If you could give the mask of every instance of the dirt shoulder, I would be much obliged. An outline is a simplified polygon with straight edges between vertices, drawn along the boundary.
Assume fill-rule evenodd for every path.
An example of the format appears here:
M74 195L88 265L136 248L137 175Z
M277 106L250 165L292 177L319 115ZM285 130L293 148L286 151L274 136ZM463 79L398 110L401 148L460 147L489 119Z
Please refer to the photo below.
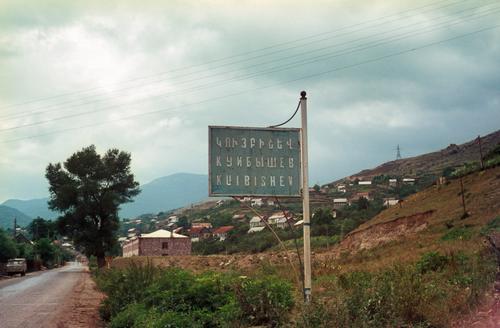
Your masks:
M105 297L102 293L98 291L96 286L91 277L90 273L87 269L85 272L80 273L80 278L63 308L54 320L54 327L61 328L101 328L105 326L99 316L99 306L101 302Z

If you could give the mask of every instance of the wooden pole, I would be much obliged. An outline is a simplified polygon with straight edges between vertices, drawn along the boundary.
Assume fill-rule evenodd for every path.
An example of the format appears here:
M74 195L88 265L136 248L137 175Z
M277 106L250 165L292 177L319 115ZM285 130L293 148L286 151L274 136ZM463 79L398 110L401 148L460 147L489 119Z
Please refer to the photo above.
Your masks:
M480 155L481 170L484 170L484 166L483 155L482 148L481 139L480 135L478 135L478 139Z
M302 90L300 99L301 115L301 127L302 125L301 135L302 182L303 213L303 233L304 255L304 301L308 304L311 300L311 289L312 285L311 278L311 260L310 237L310 220L309 197L308 174L308 159L307 136L307 101L306 92Z
M463 209L463 217L465 218L467 214L465 202L464 192L463 179L461 175L460 177L460 181L461 193L461 197Z

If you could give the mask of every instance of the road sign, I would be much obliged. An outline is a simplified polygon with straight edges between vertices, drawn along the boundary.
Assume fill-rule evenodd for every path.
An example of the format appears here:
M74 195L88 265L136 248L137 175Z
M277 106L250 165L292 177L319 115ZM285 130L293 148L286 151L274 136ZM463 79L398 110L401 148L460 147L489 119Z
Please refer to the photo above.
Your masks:
M274 196L301 197L301 176L300 129L290 128L261 128L239 127L209 126L209 196Z

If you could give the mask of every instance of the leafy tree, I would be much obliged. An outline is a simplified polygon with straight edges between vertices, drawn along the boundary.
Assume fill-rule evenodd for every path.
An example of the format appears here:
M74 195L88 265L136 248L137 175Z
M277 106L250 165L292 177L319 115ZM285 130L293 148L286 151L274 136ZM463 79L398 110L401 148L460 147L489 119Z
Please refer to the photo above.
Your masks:
M190 224L188 220L187 216L181 216L178 221L178 225L179 227L188 228L190 227Z
M35 253L40 256L40 258L43 262L45 265L49 265L53 264L56 257L56 248L49 239L45 238L42 238L35 243L34 248Z
M369 205L369 203L368 199L364 197L360 197L357 202L357 205L358 209L368 209Z
M97 154L94 144L75 153L62 164L49 164L46 170L46 177L49 182L49 188L50 194L49 207L64 214L58 218L58 229L60 233L71 237L76 245L82 248L87 257L93 255L97 258L98 264L101 268L105 263L105 254L107 250L111 250L116 243L116 232L119 226L118 210L121 204L132 201L132 198L140 192L138 182L134 181L134 176L130 171L131 154L115 149L110 149L102 156Z
M18 251L15 243L12 239L8 237L6 233L0 228L0 262L7 262L7 260L11 258L15 258L18 254Z
M42 238L54 239L56 232L57 227L54 222L47 220L42 219L44 218L37 217L28 225L27 229L30 233L32 235L32 239L36 241Z
M319 192L321 188L318 184L315 184L313 187L314 191Z

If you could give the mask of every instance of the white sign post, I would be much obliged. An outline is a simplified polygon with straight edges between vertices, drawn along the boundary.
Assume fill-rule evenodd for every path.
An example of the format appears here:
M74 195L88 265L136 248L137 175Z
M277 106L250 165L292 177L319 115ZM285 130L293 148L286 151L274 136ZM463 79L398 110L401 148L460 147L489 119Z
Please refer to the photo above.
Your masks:
M307 101L306 92L302 90L300 102L301 112L301 123L302 127L301 134L302 182L303 214L303 235L304 257L304 299L306 303L309 303L311 299L311 290L312 286L311 277L311 260L310 237L310 220L309 197L308 172L308 159L307 136Z

